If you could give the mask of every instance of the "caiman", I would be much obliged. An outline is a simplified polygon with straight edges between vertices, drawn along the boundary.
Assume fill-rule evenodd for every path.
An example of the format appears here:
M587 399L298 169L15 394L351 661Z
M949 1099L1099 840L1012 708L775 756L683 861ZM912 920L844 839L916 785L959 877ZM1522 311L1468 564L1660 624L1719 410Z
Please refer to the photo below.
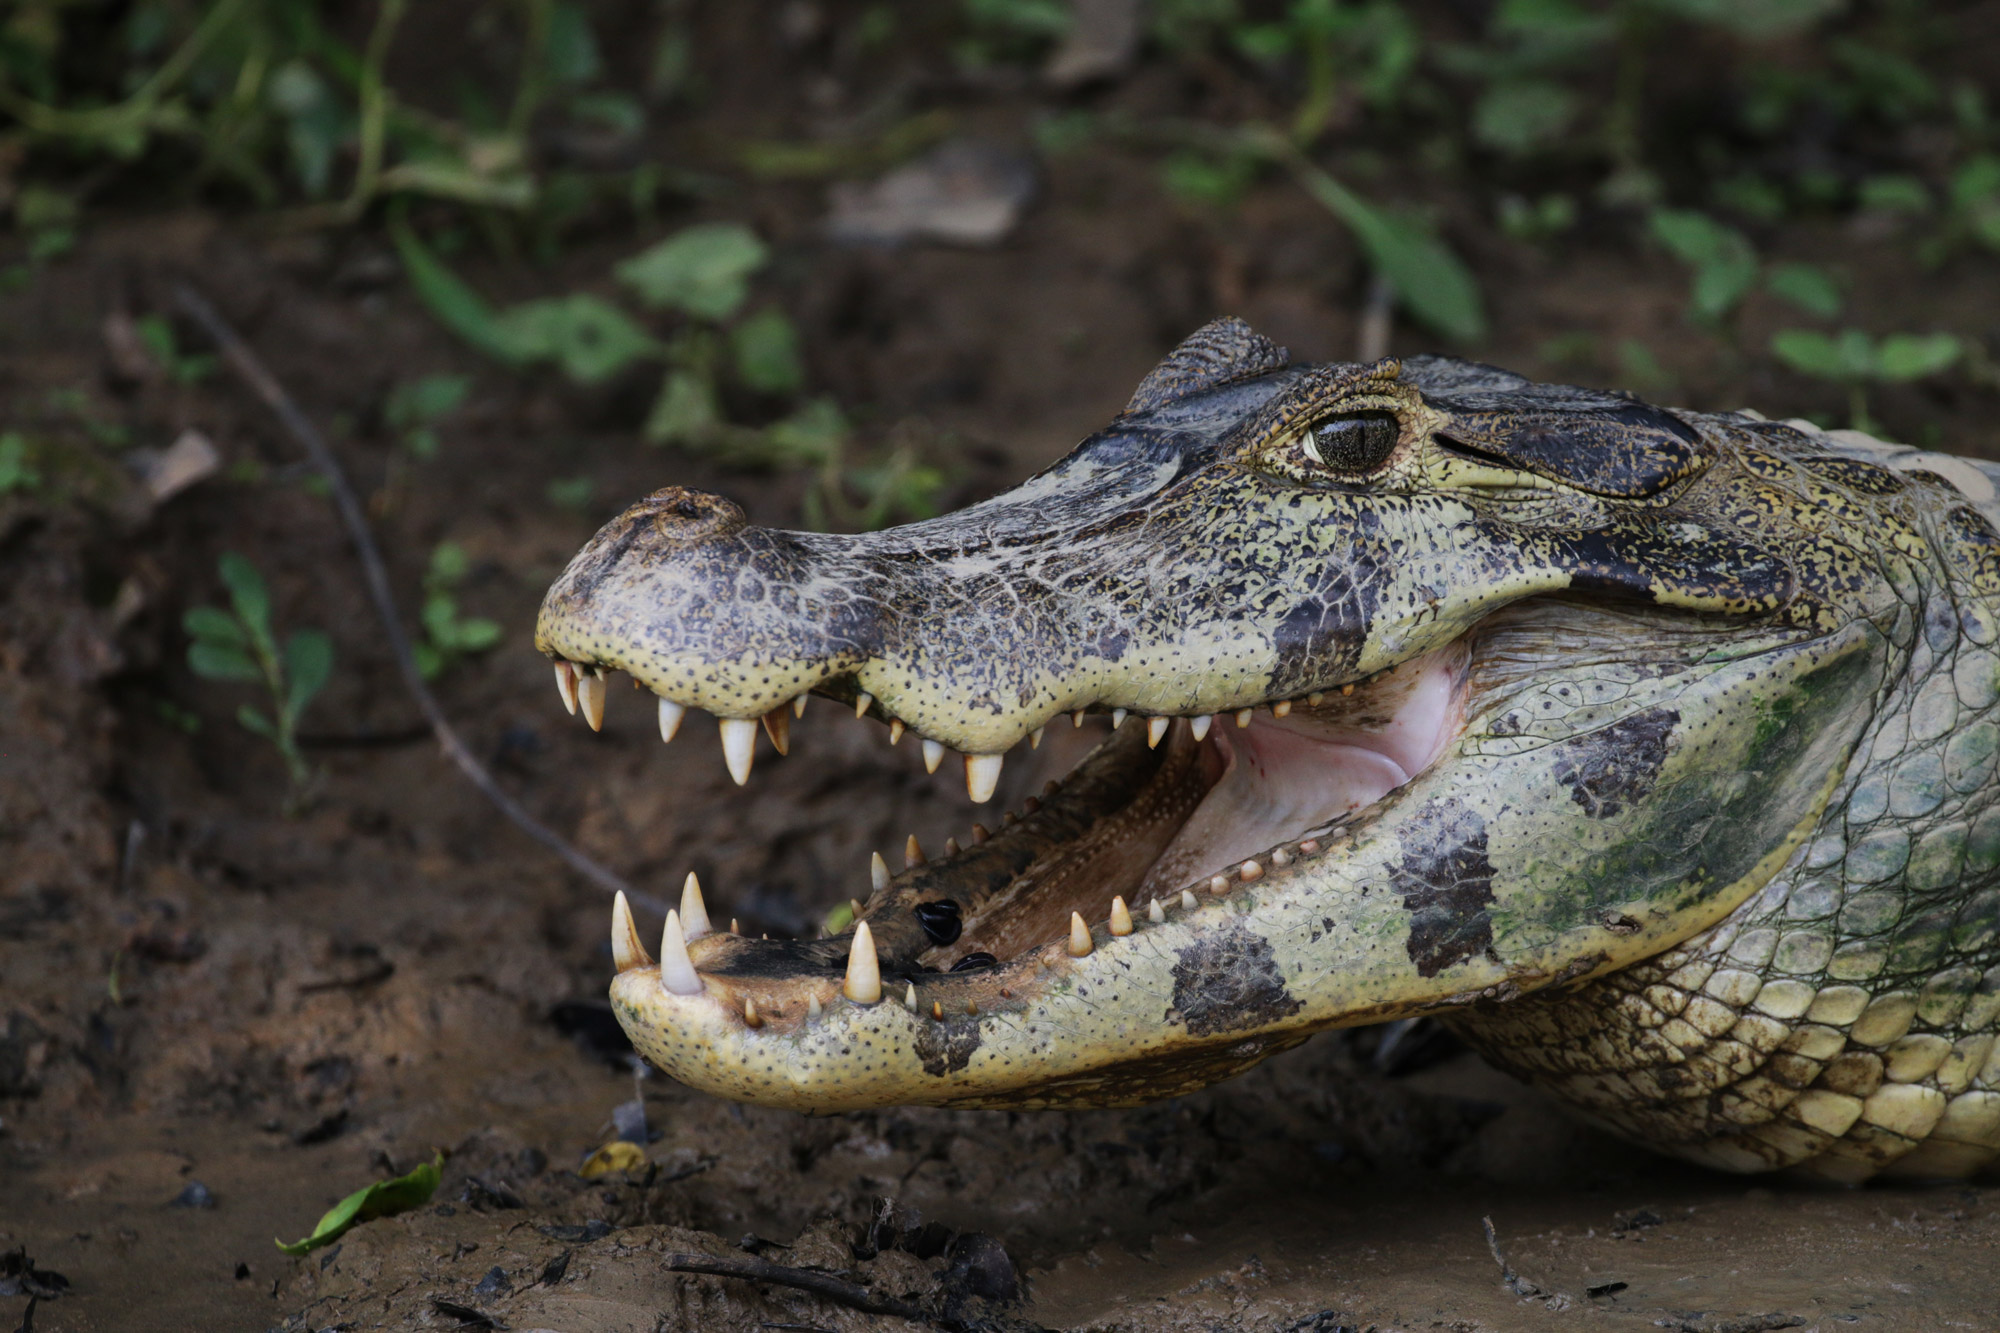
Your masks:
M918 737L931 770L955 751L974 803L993 796L1006 751L1066 717L1109 714L1107 739L1039 797L894 875L879 857L855 922L823 940L761 940L714 927L692 877L651 961L622 899L614 908L612 1005L639 1052L676 1079L724 1097L821 1113L899 1103L997 1107L1110 1106L1176 1095L1239 1072L1323 1029L1433 1014L1483 1054L1635 1143L1733 1171L1795 1168L1835 1179L1969 1176L2000 1157L2000 498L2000 468L1801 422L1676 410L1439 356L1302 366L1238 320L1217 320L1170 353L1107 427L1018 488L944 517L857 536L760 529L730 500L670 486L607 523L546 594L536 636L571 707L599 726L610 670L655 693L664 737L695 707L715 715L731 774L747 779L761 728L782 753L793 714L815 693Z

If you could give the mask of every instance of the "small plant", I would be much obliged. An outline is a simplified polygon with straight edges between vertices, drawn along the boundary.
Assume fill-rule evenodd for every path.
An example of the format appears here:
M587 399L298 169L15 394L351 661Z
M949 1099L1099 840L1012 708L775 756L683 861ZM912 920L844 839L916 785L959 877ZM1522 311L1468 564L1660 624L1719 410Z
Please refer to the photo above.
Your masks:
M1939 374L1955 365L1965 354L1965 345L1955 335L1895 333L1877 340L1859 329L1847 329L1834 336L1816 330L1790 329L1775 333L1770 346L1775 357L1797 372L1846 386L1849 396L1849 416L1854 429L1873 430L1865 395L1871 384L1910 382Z
M472 382L470 376L440 374L427 376L395 385L384 406L384 419L413 457L425 460L435 457L440 447L437 425L461 406L470 393Z
M42 479L40 471L29 461L27 440L20 432L10 430L0 434L0 497L16 492L31 492L38 488Z
M486 617L461 617L454 592L470 570L470 561L461 547L447 540L434 548L424 583L425 597L421 617L426 639L412 647L419 670L426 679L434 679L458 660L490 649L501 639L501 626Z
M246 702L237 711L238 724L271 742L284 761L292 785L287 805L294 810L303 802L316 776L297 746L297 725L301 714L330 678L334 657L330 638L318 629L295 629L280 649L273 627L270 597L264 579L247 559L232 552L221 557L217 568L230 596L230 609L206 605L189 609L182 620L190 641L187 657L189 668L204 679L228 682L262 682L274 707L269 714Z
M1725 330L1740 304L1762 281L1765 290L1809 314L1828 319L1840 313L1843 296L1830 274L1815 265L1795 262L1764 266L1751 242L1741 232L1698 211L1659 209L1650 214L1650 229L1654 238L1693 272L1688 307L1697 321L1717 330Z
M169 320L160 314L149 314L134 320L134 328L140 340L168 378L179 384L193 384L213 373L217 364L216 355L206 353L184 354L180 351L177 336Z

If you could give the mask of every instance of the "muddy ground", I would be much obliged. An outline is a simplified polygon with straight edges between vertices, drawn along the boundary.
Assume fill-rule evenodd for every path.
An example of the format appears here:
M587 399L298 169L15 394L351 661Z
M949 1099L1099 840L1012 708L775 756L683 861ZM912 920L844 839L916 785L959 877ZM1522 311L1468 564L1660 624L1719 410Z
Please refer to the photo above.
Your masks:
M1374 1033L1327 1035L1222 1088L1139 1111L1018 1114L893 1111L815 1119L724 1104L635 1072L604 1024L608 903L501 819L422 738L329 507L270 418L225 374L186 383L131 357L118 318L166 310L177 278L207 290L327 429L370 506L406 604L440 539L472 554L466 607L505 626L501 647L443 678L445 707L519 800L624 875L660 894L697 869L715 914L760 931L803 932L864 882L869 850L962 834L973 816L960 790L823 703L739 791L700 729L662 749L643 701L614 694L601 736L565 716L529 639L537 599L571 552L624 503L667 481L726 491L763 523L798 522L801 483L639 445L640 385L589 390L498 372L443 334L406 290L379 231L293 233L229 211L153 213L138 203L93 223L80 249L0 300L0 390L8 423L75 444L60 485L0 497L0 1251L0 1327L51 1330L474 1327L564 1330L898 1328L906 1323L772 1285L667 1272L665 1254L703 1252L828 1271L959 1320L1066 1330L1679 1328L2000 1329L2000 1190L1991 1183L1839 1192L1680 1167L1598 1135L1459 1052L1393 1075L1376 1067ZM819 186L763 185L673 216L753 219L775 242L816 385L842 399L877 439L901 430L950 463L955 504L1024 476L1110 416L1170 343L1215 313L1237 312L1309 360L1354 355L1367 282L1345 237L1282 182L1258 187L1227 220L1163 204L1153 173L1109 148L1044 163L1039 201L997 249L843 250L816 239ZM1620 341L1642 339L1662 369L1649 393L1700 407L1840 415L1844 397L1747 355L1782 318L1753 297L1736 347L1687 325L1684 272L1663 257L1587 231L1558 252L1486 238L1474 254L1497 324L1478 354L1531 374L1615 385ZM219 599L217 556L248 552L275 582L280 624L330 628L339 664L307 727L325 781L305 810L288 814L277 757L231 720L247 693L188 672L180 613ZM1778 257L1842 261L1859 325L1999 332L2000 274L1989 260L1927 271L1872 234L1830 221L1789 228ZM1999 393L1959 381L1879 395L1886 433L2000 458ZM476 374L479 390L430 464L396 463L379 406L391 382L445 369ZM369 1223L303 1260L277 1253L337 1197L446 1151L444 1186L419 1212ZM148 449L196 427L223 455L213 477L154 504L118 448L92 444L89 421L118 423ZM487 290L521 296L596 280L632 239L577 245L546 272L470 261ZM645 1169L584 1181L575 1169L637 1098L652 1130ZM1074 758L1073 741L1009 766L1001 799L1016 801ZM589 477L581 510L550 502L550 482ZM1509 1286L1481 1228L1489 1216L1516 1280ZM1398 325L1393 350L1434 345Z

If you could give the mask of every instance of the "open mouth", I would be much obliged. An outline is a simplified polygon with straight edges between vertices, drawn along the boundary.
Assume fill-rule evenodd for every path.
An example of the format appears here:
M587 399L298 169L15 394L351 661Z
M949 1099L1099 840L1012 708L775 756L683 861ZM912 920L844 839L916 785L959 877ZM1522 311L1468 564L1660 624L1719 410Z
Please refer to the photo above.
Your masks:
M911 839L900 874L876 857L871 892L841 933L821 940L753 939L713 923L692 875L665 930L657 965L642 945L621 898L612 941L619 971L657 967L658 986L675 997L709 996L739 1014L748 1028L793 1029L839 1000L865 1005L894 1000L939 1020L1003 1007L1028 977L1062 955L1085 957L1102 942L1197 909L1204 897L1246 889L1269 872L1332 846L1444 753L1463 726L1471 655L1464 639L1363 680L1222 715L1147 718L1108 708L1111 735L1071 771L989 829L979 823L928 860ZM760 718L719 720L726 762L738 782L747 780L760 728L783 754L803 697ZM555 671L566 705L600 726L607 682L604 668L558 660ZM967 791L977 803L992 797L1002 756L965 756ZM844 699L900 736L907 726L864 693ZM672 739L688 710L663 696L659 700L662 737ZM935 772L947 750L925 739L925 764ZM837 680L816 691L840 698Z

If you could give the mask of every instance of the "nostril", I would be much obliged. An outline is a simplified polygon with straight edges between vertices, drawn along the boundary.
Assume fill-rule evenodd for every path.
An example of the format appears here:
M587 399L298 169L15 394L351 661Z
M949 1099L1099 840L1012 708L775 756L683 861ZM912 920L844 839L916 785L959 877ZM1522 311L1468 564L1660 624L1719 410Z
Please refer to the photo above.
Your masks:
M681 487L666 487L647 497L638 507L649 515L654 526L661 536L680 542L700 541L728 535L749 525L747 515L741 507L724 497Z

